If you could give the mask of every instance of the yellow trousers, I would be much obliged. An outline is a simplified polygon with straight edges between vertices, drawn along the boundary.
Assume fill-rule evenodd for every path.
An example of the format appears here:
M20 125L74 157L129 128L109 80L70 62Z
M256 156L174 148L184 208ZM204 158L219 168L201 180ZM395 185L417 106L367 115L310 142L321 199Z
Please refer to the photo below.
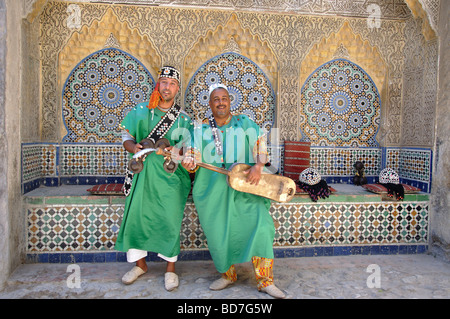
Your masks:
M252 257L252 262L255 274L257 285L258 290L273 284L273 259L269 259L260 257ZM237 276L234 264L232 265L227 272L222 274L223 277L233 282L237 281Z

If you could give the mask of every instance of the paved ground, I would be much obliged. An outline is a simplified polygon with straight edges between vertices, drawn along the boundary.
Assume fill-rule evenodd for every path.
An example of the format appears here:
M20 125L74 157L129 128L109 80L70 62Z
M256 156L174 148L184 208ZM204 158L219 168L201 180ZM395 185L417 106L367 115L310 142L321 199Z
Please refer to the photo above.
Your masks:
M78 272L70 268L68 264L28 264L20 266L11 276L5 289L0 292L0 298L5 299L201 299L273 299L269 296L257 291L250 262L237 265L238 281L227 289L220 291L209 291L209 284L219 276L211 261L179 261L177 265L177 272L180 277L180 288L168 293L164 288L164 278L165 262L149 262L150 270L130 286L123 285L120 280L123 274L131 268L129 263L79 263L80 285L77 289L76 276ZM441 259L426 254L385 256L381 255L360 256L288 258L276 259L274 268L276 285L287 293L287 299L315 299L319 298L336 299L401 299L405 298L446 299L450 298L450 264Z

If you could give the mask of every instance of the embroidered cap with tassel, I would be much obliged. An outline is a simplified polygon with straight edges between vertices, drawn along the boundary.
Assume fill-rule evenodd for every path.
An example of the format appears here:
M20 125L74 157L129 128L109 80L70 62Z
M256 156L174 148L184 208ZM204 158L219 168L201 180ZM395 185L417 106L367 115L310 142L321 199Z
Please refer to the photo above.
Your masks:
M171 66L163 66L158 74L158 81L150 97L150 99L148 107L149 109L153 109L157 107L159 103L162 98L160 93L159 92L159 82L160 78L169 78L176 79L180 84L180 73L178 70Z

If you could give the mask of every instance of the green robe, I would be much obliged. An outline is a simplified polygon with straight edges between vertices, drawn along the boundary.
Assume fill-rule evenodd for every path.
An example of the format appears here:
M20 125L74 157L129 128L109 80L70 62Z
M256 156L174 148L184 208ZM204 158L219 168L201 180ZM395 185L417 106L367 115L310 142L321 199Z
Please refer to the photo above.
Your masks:
M270 200L259 196L234 190L228 186L225 175L200 167L196 174L193 190L193 198L200 222L206 236L209 249L216 268L221 273L225 273L232 264L250 261L253 256L268 258L274 258L273 249L273 243L275 231L273 220L269 212ZM203 124L201 128L196 126L193 135L195 148L202 151L202 161L222 168L222 160L227 169L234 163L243 163L254 165L252 150L260 134L258 125L244 115L233 116L229 123L219 128L221 132L223 144L223 156L217 155L215 149L209 124Z
M178 255L180 251L180 231L185 205L191 186L191 181L188 173L180 164L175 172L171 174L166 172L163 168L164 156L152 153L145 159L143 171L134 175L131 191L126 200L123 218L117 238L115 249L121 251L127 251L132 248L159 253L167 257L173 257ZM147 137L153 128L165 113L156 108L153 115L145 103L138 105L130 111L122 122L121 127L129 132L138 142ZM171 145L182 146L177 143L189 142L190 138L189 131L192 125L191 119L182 111L177 120L164 137L168 139Z

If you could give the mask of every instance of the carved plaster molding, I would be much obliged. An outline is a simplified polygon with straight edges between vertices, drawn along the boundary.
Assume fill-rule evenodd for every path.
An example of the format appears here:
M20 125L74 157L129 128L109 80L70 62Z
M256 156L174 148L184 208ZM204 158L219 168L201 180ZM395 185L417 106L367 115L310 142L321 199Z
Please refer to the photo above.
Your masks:
M361 17L365 18L369 17L372 13L368 8L369 4L366 0L323 0L319 1L315 0L252 0L85 0L86 3L90 2L123 5L161 6L180 7L191 7L229 10L234 12L238 10L264 13L268 11L272 12L302 14L309 14L325 16ZM411 13L403 0L378 0L376 3L379 8L381 19L405 19L410 17Z
M119 42L116 37L115 37L113 33L110 33L110 34L103 47L104 48L114 48L121 49L121 46Z
M241 52L241 48L240 50L239 44L238 44L233 36L231 36L229 42L225 45L223 51L222 49L222 53L231 52L237 53L240 54Z
M77 29L66 28L68 3L57 1L48 3L41 15L42 89L42 135L44 141L59 141L58 124L61 112L60 89L61 74L58 68L60 51L67 45L69 40L76 41L70 45L80 46L78 40L91 41L100 48L92 48L91 53L100 49L112 32L124 50L129 51L123 45L138 43L119 36L116 32L105 27L101 29L101 40L99 44L94 25L105 23L104 16L107 11L109 20L115 21L110 28L118 28L119 33L129 29L153 45L156 56L160 59L158 64L169 63L182 69L184 82L189 80L189 76L210 58L223 52L224 48L239 49L241 53L259 65L271 80L277 99L277 127L281 129L280 139L299 139L299 103L303 72L301 65L313 47L339 31L346 21L359 42L367 43L377 52L387 68L385 79L381 80L386 90L383 100L387 101L383 106L384 118L389 121L390 130L386 135L386 146L400 145L402 109L402 84L406 61L414 57L415 46L423 45L417 39L423 37L415 31L405 39L406 21L392 20L383 20L381 29L368 28L366 19L323 16L312 16L241 11L234 13L222 10L167 8L156 6L131 6L112 4L93 4L79 3L82 14L81 27ZM330 60L335 54L346 55L338 42L330 51ZM65 74L84 56L79 57L66 66ZM404 53L404 49L407 40L415 44ZM419 26L421 19L411 19L406 20ZM344 43L349 55L353 44ZM364 68L371 62L355 61ZM147 67L153 73L157 67ZM88 37L84 36L84 28L89 33ZM430 50L430 62L434 51ZM232 36L238 47L231 40Z

